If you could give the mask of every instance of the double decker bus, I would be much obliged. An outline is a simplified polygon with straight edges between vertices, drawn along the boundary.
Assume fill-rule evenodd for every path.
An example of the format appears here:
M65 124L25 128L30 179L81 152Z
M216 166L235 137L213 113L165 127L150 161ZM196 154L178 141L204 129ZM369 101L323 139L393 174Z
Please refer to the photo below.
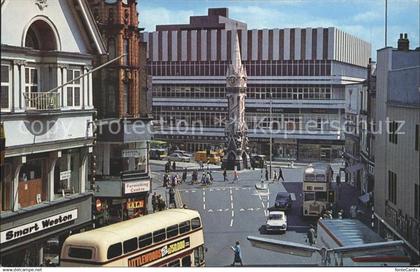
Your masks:
M331 184L333 177L333 172L330 164L321 162L311 164L305 169L303 179L303 202L302 206L303 216L321 216L322 211L328 208L328 203L331 203L335 201L335 194L332 188Z
M141 217L117 223L104 227L69 236L65 241L61 251L60 266L109 266L128 267L151 266L186 267L205 266L204 253L204 244L203 229L200 216L197 211L185 209L170 209Z

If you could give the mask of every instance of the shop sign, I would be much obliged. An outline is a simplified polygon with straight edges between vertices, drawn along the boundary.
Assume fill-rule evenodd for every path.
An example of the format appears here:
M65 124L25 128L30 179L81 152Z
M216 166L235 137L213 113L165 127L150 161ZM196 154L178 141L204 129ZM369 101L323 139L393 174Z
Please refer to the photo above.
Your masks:
M142 208L144 207L144 202L143 200L139 200L137 201L131 201L127 202L127 209L131 209Z
M74 209L66 212L55 215L27 224L10 229L1 232L0 237L0 243L10 242L10 241L24 237L51 228L67 223L74 220L78 218L78 210Z
M60 172L60 180L67 180L71 178L71 170L66 170L68 171L64 171Z
M190 238L188 237L183 239L163 246L159 248L140 255L134 257L129 259L128 262L128 266L131 267L139 267L152 262L171 255L188 248L190 247Z
M135 193L146 192L150 191L150 181L148 180L144 180L146 181L128 182L124 183L124 194L131 194Z
M125 158L137 158L143 156L144 156L144 150L143 153L141 149L124 149L126 150L122 150L122 157Z

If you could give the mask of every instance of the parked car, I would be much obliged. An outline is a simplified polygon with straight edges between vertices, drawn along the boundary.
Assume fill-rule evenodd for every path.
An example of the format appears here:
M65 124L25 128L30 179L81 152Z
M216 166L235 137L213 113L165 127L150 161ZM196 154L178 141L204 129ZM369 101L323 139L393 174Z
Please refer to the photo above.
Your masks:
M193 155L192 154L187 152L188 151L180 150L176 150L172 152L172 154L177 153L175 154L180 154L180 155L188 157L192 159Z
M274 208L282 210L287 210L291 209L292 205L292 201L291 194L287 192L278 192L275 201Z
M185 162L189 162L191 161L191 157L185 156L178 153L173 153L168 156L167 157L166 159L170 161Z
M250 160L252 169L253 168L264 168L264 165L266 160L266 156L264 155L251 155Z
M270 232L278 231L285 232L287 229L287 217L284 211L270 211L265 225L265 231Z

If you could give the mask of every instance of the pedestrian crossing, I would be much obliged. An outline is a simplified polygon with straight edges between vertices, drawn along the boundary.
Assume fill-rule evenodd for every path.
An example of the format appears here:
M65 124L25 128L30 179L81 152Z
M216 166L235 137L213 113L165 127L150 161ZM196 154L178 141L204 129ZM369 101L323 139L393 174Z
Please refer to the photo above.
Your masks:
M248 187L217 187L213 188L209 188L193 189L179 189L177 190L183 193L195 193L201 191L206 191L213 192L220 191L233 190L237 191L242 190L246 191L250 191L254 188Z
M241 208L240 207L239 212L254 212L258 211L263 210L261 207L258 207L254 208ZM227 208L223 209L208 209L207 212L210 213L215 213L228 212L232 210L228 208Z

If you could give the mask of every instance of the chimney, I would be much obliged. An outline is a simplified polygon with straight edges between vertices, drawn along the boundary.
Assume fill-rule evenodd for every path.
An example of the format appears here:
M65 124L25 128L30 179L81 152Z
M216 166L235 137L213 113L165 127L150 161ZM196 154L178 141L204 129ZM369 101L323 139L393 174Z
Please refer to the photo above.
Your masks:
M407 33L400 33L400 38L398 40L398 50L401 51L409 51L409 42L408 38Z

